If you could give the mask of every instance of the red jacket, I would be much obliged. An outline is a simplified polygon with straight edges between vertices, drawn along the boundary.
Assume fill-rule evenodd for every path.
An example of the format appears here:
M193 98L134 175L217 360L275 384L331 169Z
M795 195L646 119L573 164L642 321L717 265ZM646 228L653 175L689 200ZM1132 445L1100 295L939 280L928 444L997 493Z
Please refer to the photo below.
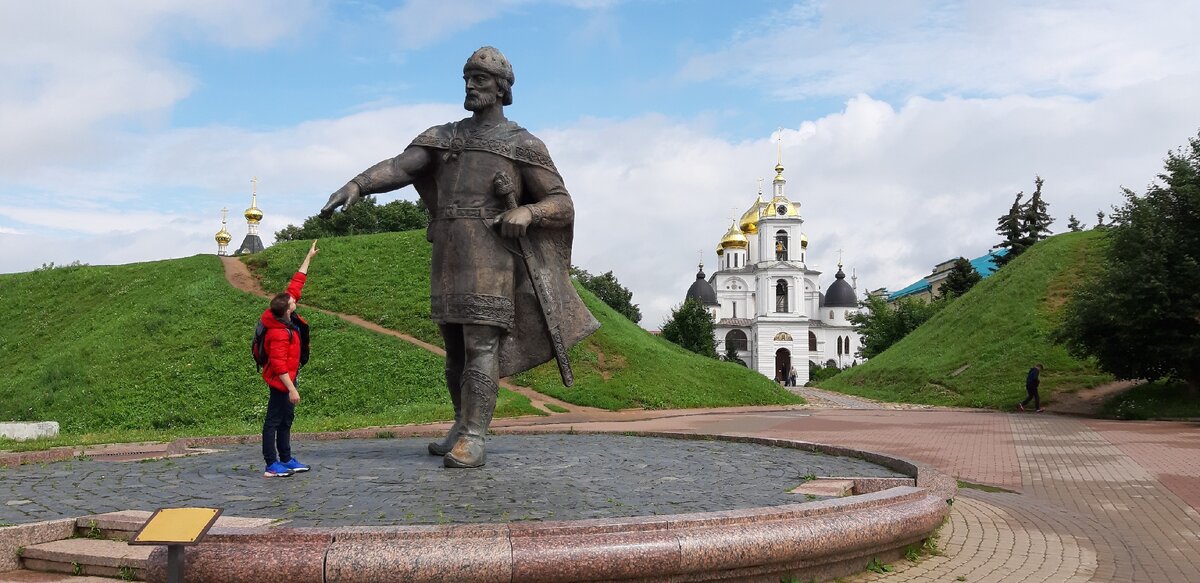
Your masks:
M289 374L294 384L296 379L300 365L301 344L300 333L276 318L269 308L263 312L260 320L267 330L264 340L264 346L269 359L262 372L263 379L273 389L287 393L287 386L278 378L285 372ZM300 300L302 288L306 280L306 274L297 272L290 281L287 292L296 302Z

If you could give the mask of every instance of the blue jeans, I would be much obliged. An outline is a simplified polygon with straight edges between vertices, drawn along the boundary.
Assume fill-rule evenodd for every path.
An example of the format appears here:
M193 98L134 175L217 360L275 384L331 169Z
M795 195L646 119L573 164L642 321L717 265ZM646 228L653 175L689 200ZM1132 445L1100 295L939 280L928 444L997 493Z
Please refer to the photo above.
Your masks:
M262 432L262 450L264 459L267 466L277 461L287 462L292 459L290 445L290 431L294 418L295 405L289 402L289 393L268 387L270 394Z

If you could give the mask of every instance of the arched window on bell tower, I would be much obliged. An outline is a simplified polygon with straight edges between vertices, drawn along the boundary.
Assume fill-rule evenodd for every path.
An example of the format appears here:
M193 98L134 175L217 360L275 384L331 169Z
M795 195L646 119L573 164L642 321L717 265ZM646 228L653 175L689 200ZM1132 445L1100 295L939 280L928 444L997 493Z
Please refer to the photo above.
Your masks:
M789 240L787 232L784 230L780 230L776 232L775 241L775 259L778 261L784 261L788 259L788 248Z
M786 279L778 279L776 285L776 312L788 312L788 285Z

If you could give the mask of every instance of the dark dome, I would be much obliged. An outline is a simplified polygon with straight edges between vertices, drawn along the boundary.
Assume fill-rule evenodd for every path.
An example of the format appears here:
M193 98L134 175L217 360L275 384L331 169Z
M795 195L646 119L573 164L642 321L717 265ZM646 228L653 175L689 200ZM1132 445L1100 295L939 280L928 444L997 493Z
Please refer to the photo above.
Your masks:
M845 281L845 275L839 264L839 269L835 276L835 281L830 285L825 294L824 303L825 307L855 308L858 304L855 292L851 285Z
M708 281L706 281L702 266L697 274L696 280L689 288L684 299L695 299L705 306L710 306L719 305L716 298L716 292Z

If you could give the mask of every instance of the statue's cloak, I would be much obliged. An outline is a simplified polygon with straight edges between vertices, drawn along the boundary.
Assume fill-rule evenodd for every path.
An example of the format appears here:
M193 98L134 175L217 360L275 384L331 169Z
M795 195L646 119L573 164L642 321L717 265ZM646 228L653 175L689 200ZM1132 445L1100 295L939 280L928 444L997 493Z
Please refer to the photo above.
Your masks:
M540 280L548 285L549 306L541 306L515 240L506 249L515 255L514 293L513 302L515 311L513 325L500 339L500 376L505 377L525 371L555 358L544 310L550 311L557 322L563 343L568 349L598 329L600 325L583 303L570 279L571 253L574 211L565 188L561 188L558 217L541 225L532 225L527 232L525 247L531 256L530 267L541 272ZM463 121L432 127L413 140L412 145L433 150L444 159L468 152L484 152L507 159L517 167L530 166L552 173L560 186L562 180L543 143L523 128L510 121L484 131L466 132ZM439 220L439 191L435 172L415 179L414 185L430 210L434 221ZM527 205L540 202L517 180L518 205ZM434 247L440 244L431 228L429 238Z

